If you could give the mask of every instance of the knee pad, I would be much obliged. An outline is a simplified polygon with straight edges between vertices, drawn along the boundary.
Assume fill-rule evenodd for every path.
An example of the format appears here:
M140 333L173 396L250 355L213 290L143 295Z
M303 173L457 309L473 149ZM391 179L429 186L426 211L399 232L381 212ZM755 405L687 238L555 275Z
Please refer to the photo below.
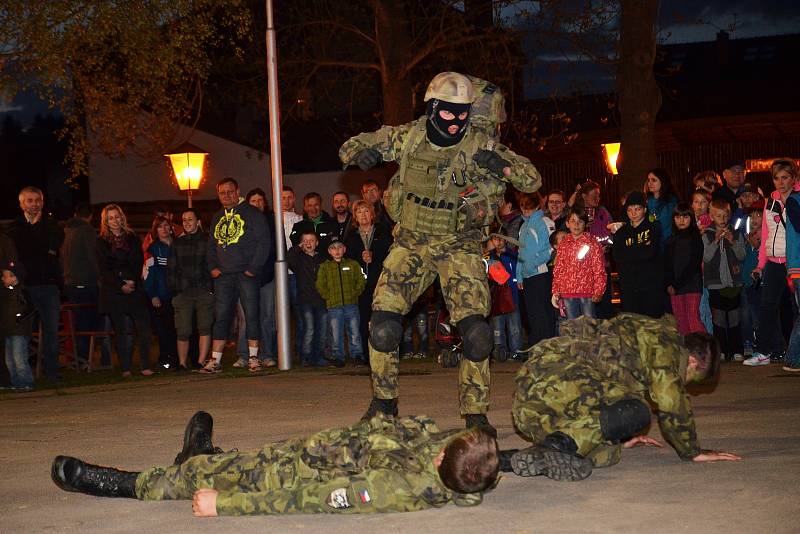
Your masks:
M370 319L370 345L376 350L382 352L392 352L398 349L403 333L402 316L398 313L377 310L372 312Z
M480 315L471 315L461 320L457 324L462 337L463 347L463 354L466 359L475 362L480 362L486 360L491 353L493 346L492 332L490 327L486 320Z
M610 405L605 405L600 408L600 424L603 437L613 443L621 443L638 434L649 426L651 418L651 412L648 405L638 399L624 399Z

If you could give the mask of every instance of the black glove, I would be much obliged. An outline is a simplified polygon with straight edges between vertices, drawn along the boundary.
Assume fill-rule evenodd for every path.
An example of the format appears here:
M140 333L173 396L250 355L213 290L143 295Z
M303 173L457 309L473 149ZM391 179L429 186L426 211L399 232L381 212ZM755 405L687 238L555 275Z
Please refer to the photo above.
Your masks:
M375 166L382 161L382 156L377 150L370 148L365 148L356 154L354 161L362 171L367 170Z
M473 161L479 166L489 170L498 176L503 176L503 169L511 166L510 162L500 157L496 152L482 149L477 152L473 157Z

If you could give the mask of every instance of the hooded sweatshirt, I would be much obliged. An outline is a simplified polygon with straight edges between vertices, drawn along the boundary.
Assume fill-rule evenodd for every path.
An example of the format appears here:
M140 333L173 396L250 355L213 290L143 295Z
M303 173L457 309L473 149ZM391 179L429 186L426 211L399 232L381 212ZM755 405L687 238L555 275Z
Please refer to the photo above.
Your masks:
M223 274L235 274L247 271L258 277L267 258L271 244L264 214L244 200L229 210L223 209L217 212L212 219L211 228L211 234L208 245L207 260L209 270L220 269Z

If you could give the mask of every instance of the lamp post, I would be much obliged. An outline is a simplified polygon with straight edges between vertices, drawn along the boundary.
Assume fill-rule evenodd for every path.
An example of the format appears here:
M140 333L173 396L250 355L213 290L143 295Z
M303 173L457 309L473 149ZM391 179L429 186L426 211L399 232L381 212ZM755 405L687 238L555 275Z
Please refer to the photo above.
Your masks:
M188 207L192 209L192 190L198 190L203 178L205 164L208 153L202 149L189 143L184 143L165 155L170 161L177 185L181 191L186 191L188 196Z
M617 142L613 143L602 144L604 160L605 160L607 171L614 176L618 174L617 164L620 153L621 143Z

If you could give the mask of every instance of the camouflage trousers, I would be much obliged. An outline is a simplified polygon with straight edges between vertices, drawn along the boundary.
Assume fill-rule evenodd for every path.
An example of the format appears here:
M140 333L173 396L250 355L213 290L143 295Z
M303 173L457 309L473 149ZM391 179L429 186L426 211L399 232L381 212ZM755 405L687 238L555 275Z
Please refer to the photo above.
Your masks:
M383 270L376 287L373 300L373 311L386 311L405 315L424 291L439 277L442 293L453 324L471 315L487 316L490 308L489 290L479 241L475 238L467 239L463 236L430 236L400 228L383 266ZM463 358L459 370L459 397L461 414L487 413L488 409L490 380L489 361L473 362ZM377 398L390 399L398 397L399 354L397 350L390 352L376 351L370 343L370 361L374 394Z
M533 356L517 376L517 385L512 406L512 415L516 428L535 443L541 442L549 434L560 431L574 439L582 456L590 458L597 468L619 463L622 445L611 443L603 438L600 422L600 409L602 405L612 404L625 398L640 398L623 385L610 380L586 364L568 361L569 355L565 354L564 359L557 361L550 355L542 357Z

